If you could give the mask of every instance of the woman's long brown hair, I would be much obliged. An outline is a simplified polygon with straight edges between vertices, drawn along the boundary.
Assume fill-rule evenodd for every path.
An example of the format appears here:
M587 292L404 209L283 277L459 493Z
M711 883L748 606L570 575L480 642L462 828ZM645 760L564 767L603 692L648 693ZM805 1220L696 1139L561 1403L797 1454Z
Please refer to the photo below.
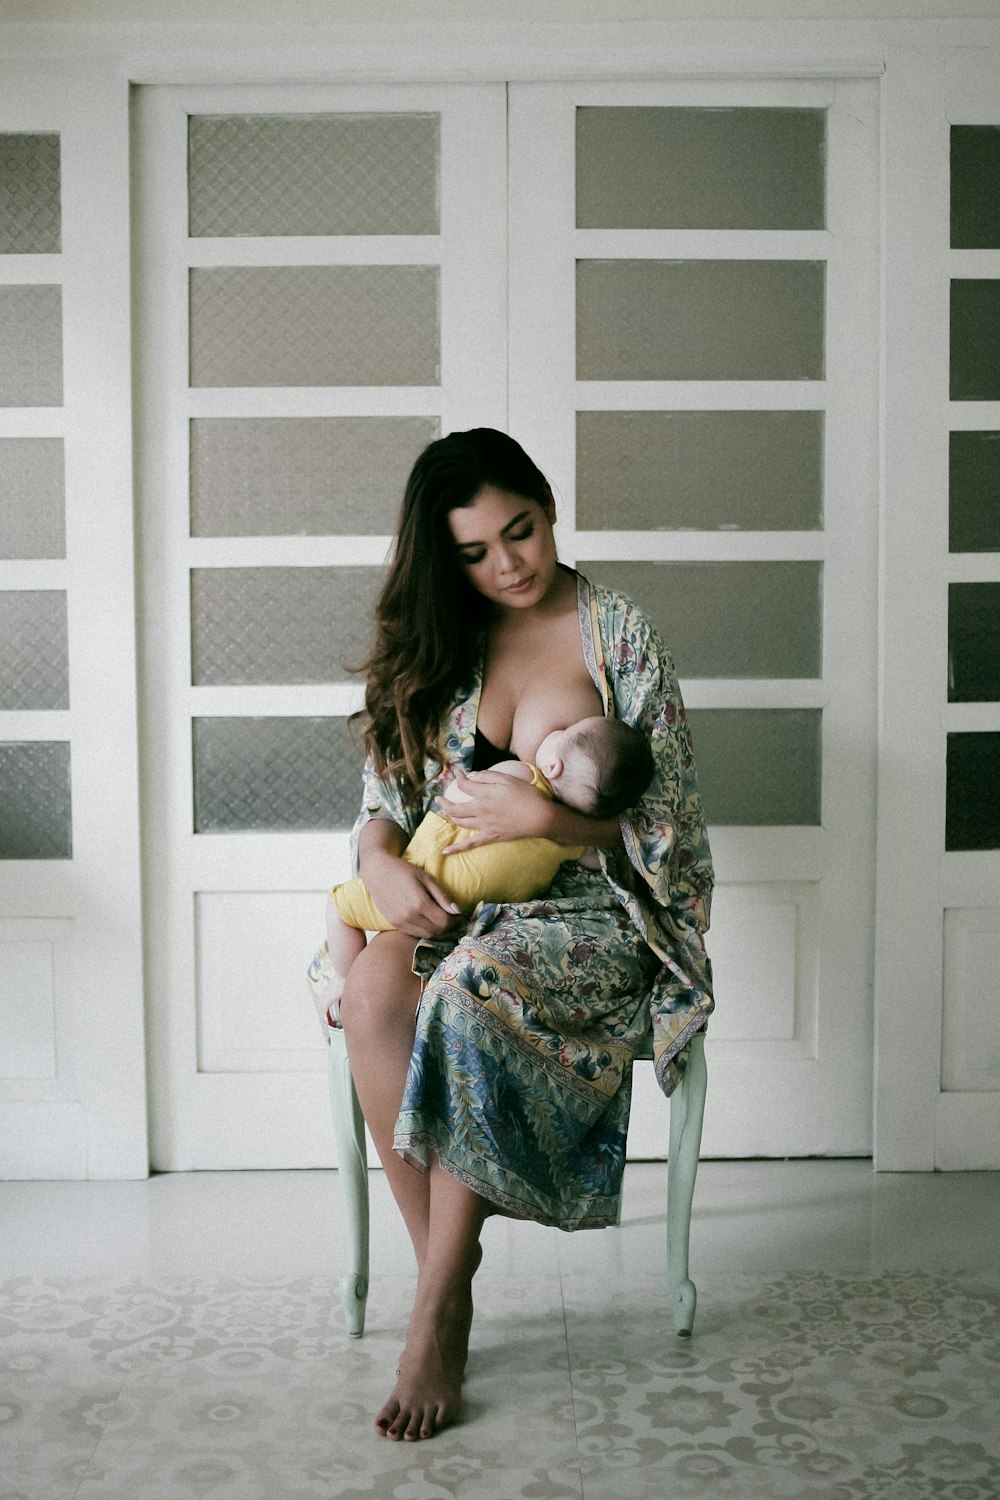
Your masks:
M458 689L472 682L479 663L483 632L491 606L470 584L461 567L448 524L448 512L470 505L486 485L547 505L552 495L545 478L514 438L488 427L453 433L430 444L419 457L408 479L387 578L375 607L375 639L363 669L367 673L364 742L380 775L396 778L410 807L419 804L426 783L425 762L440 764L440 732L443 716Z

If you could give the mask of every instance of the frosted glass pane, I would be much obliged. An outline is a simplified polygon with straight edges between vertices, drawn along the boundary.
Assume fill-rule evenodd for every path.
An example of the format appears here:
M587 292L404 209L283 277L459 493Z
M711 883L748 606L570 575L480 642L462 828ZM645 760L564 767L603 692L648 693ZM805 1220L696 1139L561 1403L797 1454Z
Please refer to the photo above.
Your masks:
M946 849L950 851L1000 848L1000 732L962 732L947 735L946 816Z
M12 590L0 592L0 710L41 710L66 709L69 705L66 592L53 590Z
M949 585L948 701L1000 701L1000 582L981 583L953 583Z
M577 378L584 380L789 380L822 378L824 371L824 263L803 261L693 261L583 260L577 262Z
M198 419L191 422L191 531L194 536L388 534L394 531L407 475L421 450L440 434L439 419L416 417L342 417L338 418L244 418Z
M0 285L0 406L57 406L62 404L62 308L60 287L47 285Z
M953 400L1000 400L1000 279L970 279L952 279L950 318L950 395Z
M65 556L64 456L62 438L0 438L0 557L9 559L60 558Z
M0 859L32 859L69 858L72 852L70 774L70 745L65 742L20 742L0 744Z
M191 236L402 234L434 234L438 232L438 115L411 114L196 116L189 121L189 156L190 232Z
M195 685L322 683L348 680L345 664L359 666L369 647L373 630L372 608L384 571L370 567L255 567L196 569L191 573L192 680Z
M634 599L657 625L673 655L681 677L744 677L753 678L816 677L821 674L822 606L822 574L819 562L721 562L665 563L589 561L582 566L593 581L609 585Z
M38 133L0 134L0 254L58 253L60 249L60 143L58 134Z
M578 412L577 417L577 526L584 530L669 529L813 530L822 528L823 413L815 411Z
M352 744L345 719L288 717L284 718L201 718L193 721L194 791L194 826L197 833L347 829L352 825L360 805L363 756L360 744Z
M821 711L809 709L701 709L689 711L700 788L709 825L773 826L818 825L821 820Z
M1000 128L996 125L952 125L951 130L950 155L951 187L951 246L955 248L1000 248Z
M200 268L190 271L192 386L329 386L436 385L439 379L438 272L437 266L369 266Z
M807 230L825 227L825 111L814 109L643 107L578 107L576 118L577 226L582 228Z
M949 434L949 547L952 552L979 552L1000 551L1000 431L958 431Z

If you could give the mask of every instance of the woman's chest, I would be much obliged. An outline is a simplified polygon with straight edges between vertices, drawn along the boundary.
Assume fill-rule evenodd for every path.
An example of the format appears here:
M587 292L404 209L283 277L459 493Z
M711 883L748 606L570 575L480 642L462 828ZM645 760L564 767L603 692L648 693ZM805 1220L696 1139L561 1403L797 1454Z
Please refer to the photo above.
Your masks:
M590 716L604 713L601 699L585 663L578 621L575 615L543 632L499 635L489 643L478 717L479 729L497 746L510 746L522 760L532 760L541 740L551 731Z

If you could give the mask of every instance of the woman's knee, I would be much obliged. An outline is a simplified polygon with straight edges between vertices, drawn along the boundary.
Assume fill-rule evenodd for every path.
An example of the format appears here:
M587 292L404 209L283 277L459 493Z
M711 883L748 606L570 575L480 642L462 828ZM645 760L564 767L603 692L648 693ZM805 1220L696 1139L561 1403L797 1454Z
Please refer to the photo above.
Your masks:
M415 939L405 934L389 932L378 934L352 964L340 1002L341 1021L347 1033L368 1024L384 1027L399 1023L412 1024L419 993L419 981L412 971L412 959Z

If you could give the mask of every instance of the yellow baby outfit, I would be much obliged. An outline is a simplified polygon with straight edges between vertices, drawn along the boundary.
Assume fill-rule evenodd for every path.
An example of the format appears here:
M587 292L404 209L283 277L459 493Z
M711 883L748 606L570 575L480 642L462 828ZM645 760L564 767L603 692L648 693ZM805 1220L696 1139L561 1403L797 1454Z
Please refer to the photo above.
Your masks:
M566 846L544 838L526 838L489 844L444 856L443 849L474 837L475 830L457 825L441 814L431 811L424 816L402 856L431 876L464 913L469 915L481 901L515 903L530 900L545 893L562 862L580 858L586 846ZM377 909L361 878L356 878L333 888L332 899L340 918L350 927L370 931L391 931L391 926ZM532 784L551 800L554 794L550 783L536 767L529 765Z

